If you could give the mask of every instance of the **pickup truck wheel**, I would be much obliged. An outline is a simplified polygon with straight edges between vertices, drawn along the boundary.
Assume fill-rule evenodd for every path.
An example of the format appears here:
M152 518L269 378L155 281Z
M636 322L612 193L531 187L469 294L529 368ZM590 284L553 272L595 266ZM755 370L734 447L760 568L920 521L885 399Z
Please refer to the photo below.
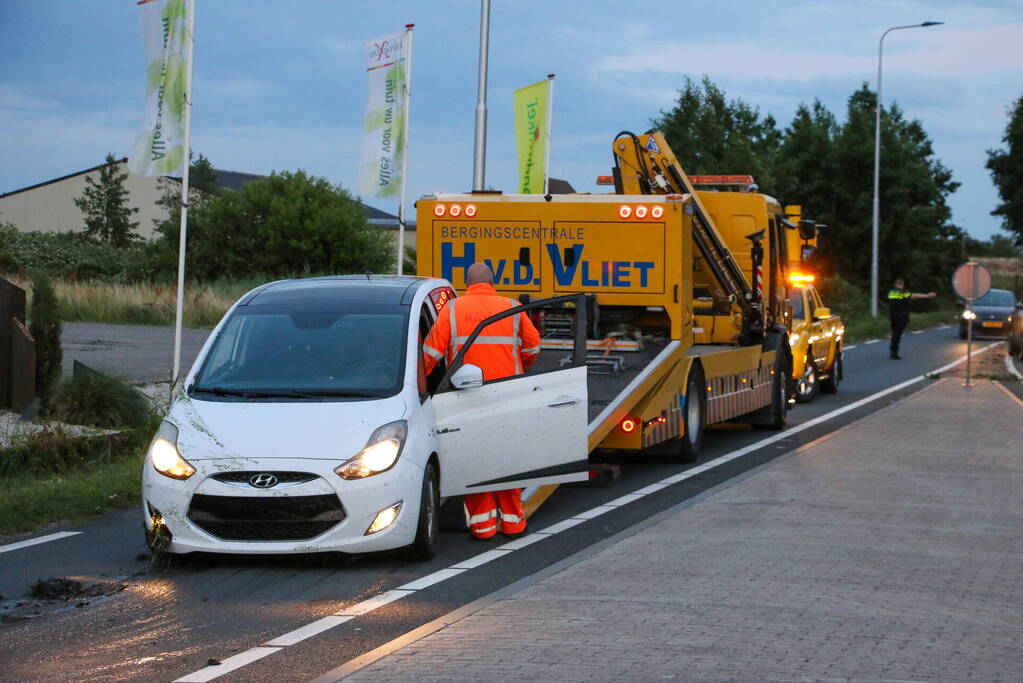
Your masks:
M437 470L434 462L429 462L424 473L416 538L409 548L409 553L414 559L427 560L434 556L436 549L436 542L439 523L439 492Z
M816 364L812 355L812 350L808 349L803 371L796 383L796 394L795 398L798 403L807 403L817 396L818 390L819 376Z
M677 439L678 443L672 454L675 461L682 463L692 463L698 458L698 454L701 447L706 423L706 383L702 369L699 365L695 365L690 371L686 386L686 393L682 413L682 435Z
M824 379L820 382L820 392L827 394L832 394L837 393L843 372L843 354L841 346L837 346L835 352L835 357L828 377Z

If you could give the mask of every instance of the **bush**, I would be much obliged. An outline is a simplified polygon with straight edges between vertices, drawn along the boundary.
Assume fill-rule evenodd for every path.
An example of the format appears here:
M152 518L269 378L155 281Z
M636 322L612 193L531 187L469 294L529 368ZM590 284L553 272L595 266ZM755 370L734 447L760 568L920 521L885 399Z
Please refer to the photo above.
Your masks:
M203 281L222 277L250 277L254 272L274 276L323 273L338 274L372 272L393 272L393 245L390 235L367 224L363 209L348 192L324 179L300 171L275 173L247 184L237 191L210 197L189 213L188 238L188 274ZM171 221L160 225L161 237L154 246L161 272L172 272L176 267L179 227Z
M21 233L12 224L3 224L0 228L0 270L11 273L26 273L38 270L45 270L53 277L75 280L92 279L101 279L125 282L150 279L153 273L155 256L151 252L149 245L142 243L120 248L99 242L79 233Z
M146 425L152 417L153 412L147 398L120 379L92 370L85 370L59 385L53 396L48 412L50 416L67 423L114 429L137 428Z
M30 332L35 342L36 364L36 393L45 403L56 381L61 376L63 357L61 343L61 318L56 296L53 286L45 272L36 270L32 277L32 303L30 311Z

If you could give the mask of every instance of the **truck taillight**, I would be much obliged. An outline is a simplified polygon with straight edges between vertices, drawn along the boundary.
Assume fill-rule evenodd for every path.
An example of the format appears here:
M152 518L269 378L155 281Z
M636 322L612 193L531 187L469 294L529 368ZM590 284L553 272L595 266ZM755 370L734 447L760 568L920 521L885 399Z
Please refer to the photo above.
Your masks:
M626 417L620 422L620 427L623 432L627 434L631 433L635 431L639 425L639 421L637 419L630 417Z
M636 218L641 219L647 218L648 211L647 207L642 205L635 208L635 214Z
M451 204L449 211L449 215L452 217L457 217L461 214L462 208L459 204Z
M659 206L654 206L651 210L651 217L655 219L660 219L663 215L664 211L663 207Z
M471 218L476 216L477 212L477 208L472 204L466 205L464 210L465 216Z
M627 219L631 216L632 212L631 206L627 205L621 205L618 210L619 217L623 219Z
M445 215L446 208L444 204L437 203L434 208L434 213L436 217L441 217Z
M643 204L635 206L625 205L618 206L618 215L621 219L626 220L632 218L643 220L648 218L659 219L664 215L664 207L659 205L653 206Z

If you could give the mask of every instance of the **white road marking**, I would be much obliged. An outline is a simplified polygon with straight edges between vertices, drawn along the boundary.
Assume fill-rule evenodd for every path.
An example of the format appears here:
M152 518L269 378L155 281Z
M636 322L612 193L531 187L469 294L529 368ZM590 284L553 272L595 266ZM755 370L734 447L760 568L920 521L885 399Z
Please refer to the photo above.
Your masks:
M1013 361L1011 356L1007 354L1004 359L1005 365L1008 371L1015 376L1019 380L1023 381L1023 375L1016 369Z
M464 569L446 568L432 573L428 575L399 587L399 589L408 591L421 590L452 577L465 571Z
M956 360L922 375L917 376L796 426L682 472L665 478L636 491L514 540L404 585L363 601L343 610L335 615L321 619L282 635L266 644L282 647L256 647L225 660L219 665L209 666L185 677L177 679L176 683L208 681L314 635L321 633L342 623L441 582L551 536L558 534L612 510L640 499L673 484L692 478L766 446L780 441L924 380L929 375L946 371L966 362L966 355ZM977 356L1004 342L995 342L977 350Z
M917 330L910 333L915 335L917 334L921 334L928 330L920 329L922 330Z
M874 339L863 342L864 345L875 344L873 343L878 343L882 340L878 339Z
M52 541L81 534L83 532L59 532L6 545L0 546L0 553L3 553Z
M279 647L290 646L316 635L355 618L354 616L345 616L331 615L290 632L266 643L266 646L275 646Z
M848 351L856 348L858 346L854 344L855 345L850 345L843 347L844 352L845 351Z
M255 647L227 658L217 665L211 665L193 673L175 680L174 683L204 683L279 651L281 647Z
M414 591L399 589L393 589L367 599L340 611L335 615L340 616L360 616L408 595Z

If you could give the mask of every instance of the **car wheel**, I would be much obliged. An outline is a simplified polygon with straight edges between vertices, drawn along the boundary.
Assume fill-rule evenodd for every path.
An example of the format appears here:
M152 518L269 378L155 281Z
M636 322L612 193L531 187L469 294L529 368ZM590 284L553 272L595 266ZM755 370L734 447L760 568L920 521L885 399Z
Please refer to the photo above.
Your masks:
M819 376L816 364L812 356L812 350L808 349L803 372L796 381L796 393L795 398L798 403L808 403L817 395L818 391Z
M424 472L417 531L415 539L409 547L410 554L414 559L427 560L433 557L435 553L439 519L439 491L437 469L434 463L430 461Z
M706 382L701 366L696 363L690 371L686 386L685 402L683 406L683 433L677 440L677 444L672 453L672 459L681 463L692 463L697 459L702 443L706 422Z
M822 393L831 394L837 393L843 372L843 356L841 346L837 346L835 352L835 357L828 377L820 381L820 390Z

